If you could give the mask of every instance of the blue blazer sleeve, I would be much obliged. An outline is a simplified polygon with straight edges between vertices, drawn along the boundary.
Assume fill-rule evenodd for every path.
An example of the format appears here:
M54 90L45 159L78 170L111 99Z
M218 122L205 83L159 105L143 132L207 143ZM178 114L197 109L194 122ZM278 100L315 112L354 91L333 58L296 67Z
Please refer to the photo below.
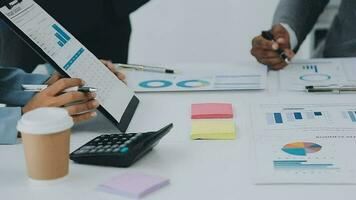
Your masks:
M17 122L21 117L21 108L19 107L3 107L5 108L0 108L0 121L1 119L0 126L0 144L13 144L17 143L17 136L18 132L16 128Z
M0 68L0 103L5 104L9 106L23 106L33 97L34 93L22 91L22 84L43 84L49 77L45 75L27 73L20 69L16 68Z

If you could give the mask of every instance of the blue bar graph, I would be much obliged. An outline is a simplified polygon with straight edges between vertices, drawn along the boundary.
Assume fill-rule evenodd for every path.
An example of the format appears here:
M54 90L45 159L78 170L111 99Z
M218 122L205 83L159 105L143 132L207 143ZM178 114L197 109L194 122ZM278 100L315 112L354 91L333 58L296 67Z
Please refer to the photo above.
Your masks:
M64 45L61 41L58 41L57 44L61 47L65 46Z
M81 55L84 51L84 49L82 48L80 48L65 65L63 68L66 70L68 70Z
M274 113L275 123L278 124L282 124L283 122L282 116L281 113Z
M274 168L279 169L339 169L335 167L334 168L334 164L310 164L306 163L309 161L305 160L276 160L278 161L273 161L273 164Z
M355 113L352 111L348 111L349 116L352 121L352 122L356 122L356 120Z
M315 73L318 73L318 67L315 65L314 67Z
M68 41L64 39L59 33L55 33L55 36L64 44L68 43L66 42Z
M296 120L300 120L303 119L302 114L300 112L296 112L295 111L294 116Z
M314 112L314 115L317 116L322 116L322 112Z
M55 24L52 25L52 26L56 32L55 34L56 38L60 41L58 42L56 43L61 47L62 47L71 39L69 35L57 25Z
M63 39L70 40L71 39L65 31L61 29L58 25L54 24L51 26L60 34L65 38Z

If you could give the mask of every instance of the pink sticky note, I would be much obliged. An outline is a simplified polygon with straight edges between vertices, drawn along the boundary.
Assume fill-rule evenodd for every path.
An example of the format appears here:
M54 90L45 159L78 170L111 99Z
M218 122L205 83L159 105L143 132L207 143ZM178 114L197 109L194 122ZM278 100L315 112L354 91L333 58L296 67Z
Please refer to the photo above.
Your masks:
M99 186L98 189L107 192L134 198L140 198L144 196L149 193L153 192L159 189L164 186L169 184L169 179L161 177L152 176L137 172L127 172L127 173L114 177Z
M205 103L201 104L192 104L191 108L192 114L191 118L194 119L206 119L219 118L217 119L224 118L233 118L233 113L232 104L222 103Z

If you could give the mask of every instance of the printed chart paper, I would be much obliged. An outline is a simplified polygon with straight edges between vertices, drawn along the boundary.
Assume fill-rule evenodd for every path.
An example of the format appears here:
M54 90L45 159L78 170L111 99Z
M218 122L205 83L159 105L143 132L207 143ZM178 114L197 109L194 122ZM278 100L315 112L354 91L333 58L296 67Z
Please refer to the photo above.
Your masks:
M151 92L174 91L204 91L227 90L262 90L266 88L267 70L265 67L257 66L240 67L236 66L235 70L224 70L224 68L217 70L198 71L194 70L178 74L168 74L129 70L125 71L127 78L128 86L136 92Z
M356 85L356 78L355 73L356 59L352 58L348 58L344 59L325 59L298 60L289 65L284 69L279 71L280 81L280 88L286 90L305 90L305 86L316 85L333 85L337 86L348 85Z
M310 184L356 184L356 161L352 158L356 151L356 104L261 104L254 107L252 112L254 120L254 152L256 164L255 182L259 184L305 183Z

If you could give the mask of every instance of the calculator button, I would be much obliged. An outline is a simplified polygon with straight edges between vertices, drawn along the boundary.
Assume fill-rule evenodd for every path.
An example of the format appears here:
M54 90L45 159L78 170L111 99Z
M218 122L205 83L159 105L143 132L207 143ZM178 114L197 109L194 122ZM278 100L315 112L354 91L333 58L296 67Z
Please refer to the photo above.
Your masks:
M98 151L95 149L93 149L88 152L90 153L96 153Z
M102 147L106 149L111 147L111 145L104 145L106 146Z
M112 152L114 150L110 148L108 149L106 149L105 152L108 153Z
M80 150L76 152L76 154L80 154L87 153L89 151L87 150Z
M116 144L115 144L111 146L113 147L111 148L118 148L120 146Z
M104 138L106 139L104 139L102 140L106 142L110 140L108 138Z
M107 142L107 145L112 145L112 142Z
M120 145L124 142L119 141L115 143L118 145Z
M100 146L96 146L96 150L97 149L103 148L103 145L98 145Z
M120 148L117 148L113 149L112 153L113 152L120 152Z
M85 146L80 149L82 150L90 150L95 148L97 146Z
M106 150L103 149L100 149L96 152L98 153L102 153Z
M95 142L99 142L101 140L98 138L93 141Z
M103 145L103 142L98 142L97 145Z
M126 153L130 150L129 149L128 147L125 147L120 149L120 153Z

